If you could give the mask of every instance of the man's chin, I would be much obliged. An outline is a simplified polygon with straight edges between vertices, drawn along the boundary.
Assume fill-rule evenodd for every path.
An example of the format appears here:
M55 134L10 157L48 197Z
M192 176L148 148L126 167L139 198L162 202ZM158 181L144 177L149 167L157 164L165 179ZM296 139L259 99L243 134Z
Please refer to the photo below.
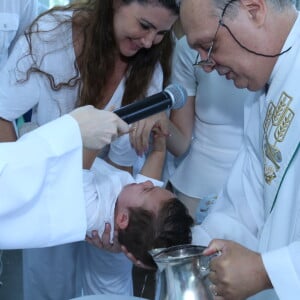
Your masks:
M233 79L232 79L234 83L235 87L237 87L239 89L245 89L245 88L249 89L249 85L248 87L247 83L237 79L237 78Z

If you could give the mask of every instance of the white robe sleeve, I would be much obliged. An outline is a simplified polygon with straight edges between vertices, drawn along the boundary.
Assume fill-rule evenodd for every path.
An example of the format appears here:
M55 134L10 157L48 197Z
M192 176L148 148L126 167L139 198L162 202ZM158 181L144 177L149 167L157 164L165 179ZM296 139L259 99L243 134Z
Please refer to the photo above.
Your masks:
M300 153L297 152L289 167L284 180L278 193L278 197L275 205L272 211L268 216L267 222L261 235L262 253L262 257L264 265L274 289L280 300L298 299L300 294L300 261L299 257L300 251L300 190L298 181L300 165Z
M279 298L283 300L295 299L299 297L300 293L300 265L299 260L300 246L300 242L295 242L286 247L285 247L264 253L262 255L263 262L268 273L268 275L272 282L274 288Z
M0 186L1 194L0 217L0 249L7 249L45 247L84 239L86 230L86 217L82 183L82 143L79 129L74 119L67 115L25 135L16 142L0 144Z

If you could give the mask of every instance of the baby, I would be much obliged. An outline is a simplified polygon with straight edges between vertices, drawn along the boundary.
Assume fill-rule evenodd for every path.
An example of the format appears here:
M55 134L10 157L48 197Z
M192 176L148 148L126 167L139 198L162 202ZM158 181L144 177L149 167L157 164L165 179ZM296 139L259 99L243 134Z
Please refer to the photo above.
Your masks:
M155 268L156 266L148 251L155 248L162 248L182 244L186 244L191 242L191 228L193 224L193 220L185 206L176 198L173 193L161 187L164 184L158 180L161 176L166 151L165 140L165 136L159 132L158 127L153 135L153 143L151 152L148 155L141 172L135 178L128 172L118 169L99 158L95 158L95 153L85 149L84 168L90 170L85 170L84 178L85 194L87 198L88 234L90 236L92 230L97 230L100 236L104 230L105 223L110 223L112 228L111 232L117 231L119 243L126 246L127 250L146 265Z

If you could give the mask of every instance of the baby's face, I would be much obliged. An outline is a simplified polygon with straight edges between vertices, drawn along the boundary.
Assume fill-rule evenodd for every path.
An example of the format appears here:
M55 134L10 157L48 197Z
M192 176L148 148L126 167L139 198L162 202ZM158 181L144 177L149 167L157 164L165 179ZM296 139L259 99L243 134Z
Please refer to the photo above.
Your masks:
M118 203L124 207L141 207L147 210L151 210L156 214L160 208L163 202L175 197L173 193L167 190L153 185L152 181L145 181L145 182L137 184L136 183L130 184L124 187L120 194L118 198Z

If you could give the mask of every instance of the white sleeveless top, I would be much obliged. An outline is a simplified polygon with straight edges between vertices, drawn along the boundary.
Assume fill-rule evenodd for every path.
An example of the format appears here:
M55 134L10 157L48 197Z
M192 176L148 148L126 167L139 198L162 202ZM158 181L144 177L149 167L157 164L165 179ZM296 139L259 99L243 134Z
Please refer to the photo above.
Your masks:
M201 68L193 66L197 52L189 48L185 36L177 42L174 60L172 81L182 84L187 90L188 96L195 96L195 116L193 134L193 138L189 152L179 165L170 179L173 186L181 192L191 197L200 198L216 195L222 187L229 171L236 156L242 141L243 129L243 109L245 98L252 94L250 91L237 89L232 82L221 76L215 71L208 73L204 72Z

